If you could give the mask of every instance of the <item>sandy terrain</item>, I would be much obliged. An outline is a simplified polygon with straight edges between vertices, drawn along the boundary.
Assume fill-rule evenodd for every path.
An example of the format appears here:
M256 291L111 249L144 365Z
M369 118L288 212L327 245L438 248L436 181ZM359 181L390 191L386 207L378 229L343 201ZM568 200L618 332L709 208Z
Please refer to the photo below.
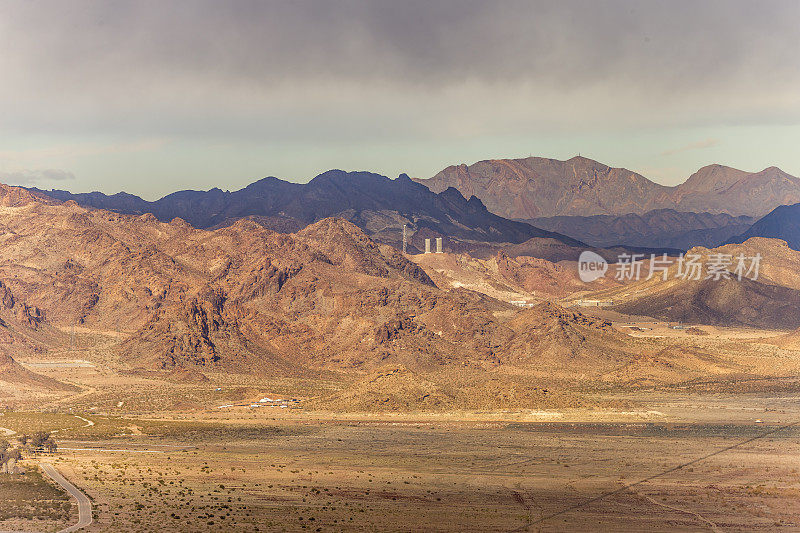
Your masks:
M97 520L88 530L239 531L514 531L627 530L793 531L800 525L800 393L730 393L655 390L615 394L611 399L637 406L631 409L380 414L376 413L334 413L238 408L232 411L206 410L188 417L188 412L168 412L110 417L96 414L5 413L2 423L18 431L55 430L61 451L47 460L93 499Z
M65 433L55 465L92 497L99 514L92 531L146 530L193 531L280 531L284 530L363 531L482 531L649 530L790 531L800 526L800 427L781 428L800 419L795 396L782 399L702 396L676 402L664 394L641 398L660 421L605 422L588 413L583 423L579 412L568 413L560 422L465 421L455 415L416 420L412 417L313 420L298 416L256 421L231 420L221 423L137 421L145 435L112 438L88 432L75 442ZM124 426L127 422L97 418L98 426ZM606 413L623 421L630 413Z

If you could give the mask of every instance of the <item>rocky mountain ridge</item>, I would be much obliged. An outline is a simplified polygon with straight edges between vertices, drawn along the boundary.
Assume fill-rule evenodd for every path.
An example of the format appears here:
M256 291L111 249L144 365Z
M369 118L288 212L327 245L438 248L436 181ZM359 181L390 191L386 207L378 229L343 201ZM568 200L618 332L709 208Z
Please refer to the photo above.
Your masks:
M240 190L231 192L214 189L207 191L181 191L152 202L124 193L108 196L100 193L73 194L67 191L31 189L31 193L58 201L73 201L85 207L99 208L125 214L143 215L149 213L164 223L179 217L198 229L220 228L245 218L277 231L291 233L328 217L344 218L359 227L373 239L400 246L403 225L408 224L410 250L423 250L425 238L446 237L449 247L467 247L474 242L522 242L534 237L552 238L571 245L580 245L575 239L539 229L523 222L508 220L489 212L477 197L463 197L456 189L448 189L436 194L403 174L394 180L373 173L332 170L319 175L306 184L291 183L275 178L264 178Z
M722 165L711 165L701 168L680 185L671 187L658 184L635 172L622 168L614 168L584 157L575 157L565 161L536 157L520 159L497 159L481 161L468 166L464 164L449 166L431 178L418 180L436 193L453 186L466 196L475 196L481 199L490 211L511 219L530 219L542 217L640 214L660 209L712 214L725 213L735 216L761 217L778 206L800 202L800 180L772 166L759 172L746 172Z

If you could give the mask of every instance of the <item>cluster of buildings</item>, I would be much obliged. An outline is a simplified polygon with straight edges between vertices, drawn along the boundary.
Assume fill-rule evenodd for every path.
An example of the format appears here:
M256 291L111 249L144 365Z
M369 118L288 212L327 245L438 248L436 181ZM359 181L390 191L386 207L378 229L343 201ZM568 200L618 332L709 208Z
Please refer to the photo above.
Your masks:
M248 404L227 404L218 406L217 409L226 409L236 407L248 407L252 409L267 407L286 408L295 408L299 406L300 400L295 398L287 399L280 398L272 399L274 398L265 397L254 403Z
M285 408L294 407L299 404L300 400L295 398L289 399L274 399L267 397L261 399L256 403L250 405L250 408L271 407Z
M217 406L217 409L228 409L238 407L246 407L252 409L267 407L282 408L298 408L301 400L296 398L275 398L265 397L253 403L231 403Z

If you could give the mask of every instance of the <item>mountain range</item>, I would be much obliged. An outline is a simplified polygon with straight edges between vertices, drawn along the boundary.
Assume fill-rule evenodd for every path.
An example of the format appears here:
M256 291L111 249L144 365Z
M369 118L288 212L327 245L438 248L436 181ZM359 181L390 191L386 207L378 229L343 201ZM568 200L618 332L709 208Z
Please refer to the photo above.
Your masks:
M537 227L571 236L593 246L602 247L618 246L670 248L685 250L695 246L713 247L747 231L755 220L745 215L734 217L725 213L713 214L709 213L679 212L672 209L660 209L640 214L579 216L564 216L535 218L526 221Z
M425 387L429 376L439 376L439 383L463 383L461 397L480 397L489 406L495 401L474 389L490 382L504 391L508 381L523 396L533 379L545 379L553 391L557 384L592 379L627 381L631 376L617 373L645 355L655 357L663 348L649 341L632 340L612 327L610 323L546 303L527 310L463 288L439 289L425 271L391 246L377 243L351 222L338 218L326 218L293 233L277 233L246 219L214 230L199 230L180 219L160 223L152 214L133 216L56 201L16 187L0 186L0 281L0 345L17 349L16 353L43 353L67 349L71 327L94 333L106 358L124 370L173 373L182 369L213 373L341 379L349 372L366 373L387 365L409 369L401 374L407 388ZM0 359L0 381L22 379L35 385L40 378L28 374L8 356ZM671 359L665 370L673 381L687 378L680 361ZM530 402L547 402L540 391L530 396Z
M509 220L488 211L481 201L473 196L467 199L453 187L435 194L403 173L395 180L373 173L332 170L317 176L306 184L292 183L272 177L262 179L240 190L230 192L215 188L208 191L179 191L152 202L127 193L108 195L99 192L74 194L69 191L29 189L33 192L61 201L73 201L80 205L135 215L150 213L165 223L179 217L198 229L223 227L245 217L275 231L294 232L325 218L334 217L345 219L360 227L373 238L400 247L403 225L408 223L410 250L422 250L424 238L446 237L449 249L475 242L519 243L534 238L550 238L569 245L582 245L577 240L555 233L542 230L524 222Z
M481 161L468 166L464 164L449 166L431 178L416 180L437 193L453 186L466 196L477 196L494 213L511 219L531 219L544 217L642 214L653 210L668 209L684 212L726 213L735 217L742 216L761 217L778 206L800 202L800 180L773 166L753 174L718 164L701 168L680 185L671 187L658 184L635 172L621 168L614 168L581 156L564 161L537 157L518 159L497 159Z
M573 250L542 256L552 260L572 256L579 247L621 247L657 250L686 250L695 246L712 247L757 236L783 238L793 247L800 246L800 222L793 222L798 216L783 205L800 201L800 181L774 167L753 174L720 165L705 166L678 187L664 187L626 169L612 168L580 156L567 161L539 158L483 161L470 166L451 166L428 180L413 180L404 174L394 180L369 172L328 171L301 185L269 176L232 193L216 188L206 191L179 191L152 202L130 194L76 193L60 190L29 190L54 199L126 214L152 214L164 223L179 218L202 230L223 227L245 218L280 232L294 232L332 215L352 222L376 240L400 248L404 224L408 226L409 252L422 251L425 238L444 237L447 250L494 254L497 244L529 244L542 253L554 242ZM532 213L549 213L543 216L526 217Z
M152 214L128 215L57 200L20 188L0 185L0 382L15 386L67 391L73 385L56 382L24 368L25 359L73 351L70 330L75 327L116 371L172 379L203 379L237 375L331 381L349 386L318 405L367 409L391 396L397 404L421 409L440 405L461 408L573 406L578 389L588 384L674 383L734 371L710 351L663 344L659 339L631 338L606 321L545 301L523 309L510 302L512 291L534 291L555 297L578 297L587 291L570 264L558 265L526 256L544 242L522 241L484 261L451 254L421 256L417 265L394 247L378 242L344 218L327 217L290 233L279 233L244 217L211 230L198 229L178 217L163 223ZM795 328L800 307L796 265L800 259L778 240L752 240L741 250L770 255L759 282L712 287L669 284L649 293L611 281L596 287L613 294L616 310L686 321ZM458 270L475 272L475 286L488 288L486 293L459 284ZM538 239L558 248L569 246L553 239ZM377 373L383 377L354 382L354 378Z

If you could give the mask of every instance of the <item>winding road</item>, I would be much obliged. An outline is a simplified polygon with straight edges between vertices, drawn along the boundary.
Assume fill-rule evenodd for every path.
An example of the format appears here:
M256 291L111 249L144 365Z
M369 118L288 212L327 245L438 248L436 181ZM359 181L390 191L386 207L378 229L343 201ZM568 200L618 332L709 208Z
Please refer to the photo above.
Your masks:
M78 502L79 518L77 523L59 531L56 533L69 533L77 531L91 525L93 521L91 502L86 495L71 483L57 470L51 465L47 463L40 463L41 470L51 478L70 494ZM0 533L33 533L22 531L0 531Z
M79 518L77 523L59 531L58 533L68 533L77 531L90 525L93 520L91 503L88 497L81 491L71 483L59 472L51 465L47 463L40 463L42 470L50 477L70 494L78 502Z
M48 463L38 463L44 473L52 479L71 495L78 503L79 518L77 523L59 531L56 533L70 533L84 528L90 525L93 521L91 502L87 496L69 481L54 467ZM16 435L16 431L6 428L0 427L0 435L10 437ZM93 421L77 415L72 415L86 423L85 427L90 427L96 425ZM0 533L26 533L24 532L8 532L0 531ZM54 434L62 430L58 429L50 432Z

